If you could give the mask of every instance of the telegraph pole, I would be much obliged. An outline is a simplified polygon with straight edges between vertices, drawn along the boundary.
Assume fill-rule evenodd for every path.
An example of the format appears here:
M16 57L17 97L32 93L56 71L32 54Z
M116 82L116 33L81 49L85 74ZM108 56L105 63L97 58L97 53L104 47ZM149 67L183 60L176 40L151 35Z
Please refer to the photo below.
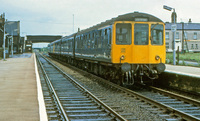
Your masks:
M176 17L177 17L174 7L173 9L172 15L171 18L172 16L172 21L174 28L175 29L171 31L173 31L173 36L174 34L173 39L173 65L176 65L176 51L175 40L176 26Z
M163 9L169 10L167 11L171 11L173 9L173 10L171 17L171 21L173 22L170 22L174 24L171 25L171 30L173 33L173 65L176 65L176 57L175 44L175 37L176 27L177 29L176 24L176 22L177 18L176 20L177 16L175 10L175 8L171 8L171 7L165 5L164 4Z
M74 32L74 13L73 15L73 34Z
M4 30L3 37L3 58L5 62L5 55L6 57L5 52L5 41L6 37L5 32L5 13L3 13L3 32Z
M185 38L184 33L185 35L184 30L184 22L182 22L182 53L184 53L184 48L185 50L184 45Z

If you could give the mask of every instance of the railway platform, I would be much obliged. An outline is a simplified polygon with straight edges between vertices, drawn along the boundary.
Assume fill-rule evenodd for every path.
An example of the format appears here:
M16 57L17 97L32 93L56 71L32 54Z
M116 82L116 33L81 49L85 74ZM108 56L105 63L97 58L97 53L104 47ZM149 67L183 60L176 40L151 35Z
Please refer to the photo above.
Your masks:
M185 66L173 65L166 64L166 70L165 71L173 73L177 73L178 74L191 76L195 77L200 78L200 68L196 67Z
M159 77L161 81L159 83L160 86L168 86L168 87L180 90L183 90L187 92L198 93L200 93L200 89L199 84L200 86L200 68L196 67L184 66L174 65L170 65L166 64L166 69L164 73L161 73L160 77Z
M0 120L3 121L37 121L41 120L43 121L47 120L42 92L36 64L35 55L34 53L27 53L23 54L15 55L11 58L7 58L4 62L4 60L0 60L0 93Z

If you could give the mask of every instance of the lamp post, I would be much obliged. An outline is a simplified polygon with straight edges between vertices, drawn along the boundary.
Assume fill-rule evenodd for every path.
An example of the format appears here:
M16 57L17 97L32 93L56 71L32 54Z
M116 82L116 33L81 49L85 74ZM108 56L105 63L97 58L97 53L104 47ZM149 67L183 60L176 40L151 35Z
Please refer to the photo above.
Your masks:
M18 31L18 29L14 29L13 31L12 29L12 36L11 49L11 57L13 57L13 41L14 43L13 39L14 41L14 36L13 32Z
M5 23L4 25L4 30L3 43L3 59L5 62L5 55L6 57L5 50L5 42L7 34L5 34Z
M5 40L7 35L5 31L5 13L2 13L4 14L0 17L4 20L2 21L3 25L2 28L3 26L3 31L1 28L1 30L3 33L3 59L5 62Z
M171 29L173 33L173 65L176 65L176 57L175 44L175 39L176 25L176 20L177 14L176 16L175 8L174 8L169 7L165 5L164 4L163 9L169 10L167 11L171 11L173 9L172 16L171 17L173 25L172 23L171 28Z

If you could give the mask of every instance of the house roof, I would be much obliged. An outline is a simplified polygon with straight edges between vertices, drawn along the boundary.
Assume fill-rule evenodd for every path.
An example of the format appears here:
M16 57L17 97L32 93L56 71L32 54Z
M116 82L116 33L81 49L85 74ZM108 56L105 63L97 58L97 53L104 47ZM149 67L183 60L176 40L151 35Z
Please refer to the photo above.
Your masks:
M183 26L184 30L200 30L200 23L176 23L177 29L178 30L182 30L182 24L184 26L184 28ZM171 27L172 23L165 23L165 29L167 30L171 30Z

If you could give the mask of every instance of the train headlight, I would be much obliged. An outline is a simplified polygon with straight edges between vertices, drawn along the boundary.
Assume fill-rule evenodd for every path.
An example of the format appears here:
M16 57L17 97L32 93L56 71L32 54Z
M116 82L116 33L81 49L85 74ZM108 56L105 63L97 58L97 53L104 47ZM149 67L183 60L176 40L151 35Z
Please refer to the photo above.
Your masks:
M125 56L123 54L121 57L121 60L124 60L125 58Z
M156 55L155 58L157 60L161 59L160 58L160 56Z

